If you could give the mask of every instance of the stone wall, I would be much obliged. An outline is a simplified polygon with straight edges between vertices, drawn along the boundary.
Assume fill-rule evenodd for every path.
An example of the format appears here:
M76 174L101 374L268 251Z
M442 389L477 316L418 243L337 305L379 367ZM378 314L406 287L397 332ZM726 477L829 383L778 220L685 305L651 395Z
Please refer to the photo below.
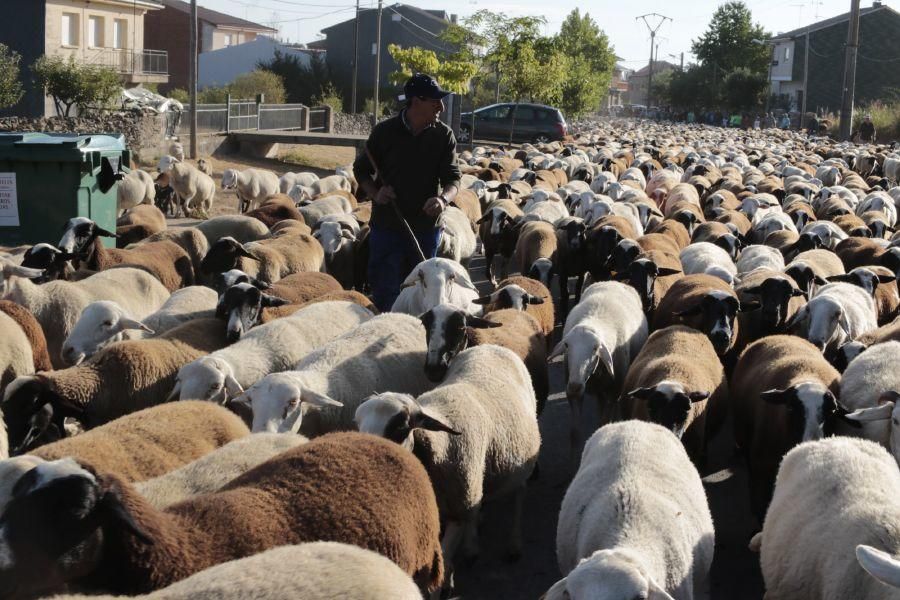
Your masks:
M116 111L114 112L99 112L91 115L72 117L44 117L38 118L10 117L0 118L0 132L32 132L88 134L93 133L120 133L125 136L127 147L131 150L136 159L152 160L165 153L169 143L165 138L166 120L165 115L149 114L138 111Z
M333 116L334 132L340 134L368 135L371 130L371 119L372 115L367 113L349 114L341 112L335 112Z

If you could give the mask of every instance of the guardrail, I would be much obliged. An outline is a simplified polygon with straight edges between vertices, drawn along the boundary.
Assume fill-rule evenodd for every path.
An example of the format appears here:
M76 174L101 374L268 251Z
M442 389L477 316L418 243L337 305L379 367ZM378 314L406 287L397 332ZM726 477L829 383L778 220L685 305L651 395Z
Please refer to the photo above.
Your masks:
M327 106L311 107L301 104L265 104L263 94L254 99L234 99L228 96L225 103L215 104L197 104L198 131L205 133L225 133L241 131L295 130L328 133L333 131L332 108ZM184 118L181 123L182 130L188 126L189 120ZM185 111L189 113L191 106L186 104Z

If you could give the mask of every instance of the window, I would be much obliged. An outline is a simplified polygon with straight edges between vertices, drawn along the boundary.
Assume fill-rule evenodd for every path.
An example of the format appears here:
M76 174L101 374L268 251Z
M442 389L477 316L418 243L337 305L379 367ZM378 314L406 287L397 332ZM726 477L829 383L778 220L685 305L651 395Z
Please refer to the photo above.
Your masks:
M516 110L515 117L516 121L527 122L531 122L535 120L535 110L531 107L518 106Z
M232 34L224 34L223 48L224 47L228 47L233 45L233 38Z
M117 19L114 21L113 38L113 47L117 49L123 49L127 47L127 21L123 19Z
M78 29L78 15L70 13L62 13L61 34L61 43L65 46L78 46L79 42Z
M89 39L88 40L88 47L95 48L103 47L104 43L103 37L104 21L103 17L93 16L89 17L88 30Z
M785 47L784 52L784 60L789 60L790 58L790 47Z
M500 105L489 108L479 111L479 116L483 118L494 119L504 119L509 118L511 110L511 105Z

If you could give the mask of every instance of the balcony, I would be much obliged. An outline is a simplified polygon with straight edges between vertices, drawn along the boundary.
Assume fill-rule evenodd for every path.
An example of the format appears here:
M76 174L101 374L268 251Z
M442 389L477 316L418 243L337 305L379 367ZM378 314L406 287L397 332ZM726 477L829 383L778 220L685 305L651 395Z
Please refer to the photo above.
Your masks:
M168 51L154 50L139 50L103 48L89 51L86 59L86 63L107 67L121 74L128 83L166 83L168 79Z

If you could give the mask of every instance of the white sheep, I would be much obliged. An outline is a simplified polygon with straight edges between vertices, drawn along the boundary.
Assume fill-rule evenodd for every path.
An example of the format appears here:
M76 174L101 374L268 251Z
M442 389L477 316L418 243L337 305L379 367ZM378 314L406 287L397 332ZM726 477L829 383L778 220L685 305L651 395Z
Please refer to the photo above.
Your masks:
M786 230L797 233L797 228L789 215L782 212L769 212L757 220L752 223L752 234L754 239L759 243L764 243L768 236L774 232Z
M715 543L713 524L702 482L680 442L671 432L656 424L633 420L603 426L594 433L585 446L580 467L562 502L557 530L557 556L560 570L565 576L546 593L545 600L632 600L639 598L658 600L689 600L706 597Z
M213 289L203 286L190 286L176 291L154 312L141 319L135 317L118 303L110 300L104 300L93 302L85 307L63 345L62 350L64 358L71 361L70 365L77 365L94 355L111 343L125 339L143 339L149 336L161 334L189 320L214 316L218 296Z
M465 349L454 360L443 383L437 388L418 397L396 393L382 393L370 397L357 408L354 419L360 431L380 435L399 443L413 452L423 462L434 484L441 515L447 521L442 540L445 561L450 564L463 539L467 538L469 555L477 553L477 516L483 501L510 492L516 497L508 550L515 556L521 552L521 522L526 481L534 469L540 447L540 437L536 415L536 401L529 374L521 360L510 350L492 344Z
M609 420L610 407L606 405L617 397L631 362L646 341L648 334L648 324L642 308L641 298L632 286L617 282L599 282L588 286L583 292L581 301L573 308L566 319L562 338L547 359L565 356L566 396L571 410L570 439L573 460L576 456L581 438L583 397L591 380L600 406L601 423Z
M831 221L824 221L820 220L809 223L803 227L800 233L801 238L814 236L819 239L823 247L833 251L840 242L849 237L847 233Z
M151 175L145 171L139 169L135 169L126 174L118 181L117 190L117 206L119 211L123 212L139 204L152 204L156 196L154 181Z
M0 395L5 385L20 376L35 373L34 356L31 344L26 334L18 322L5 312L0 311L0 352ZM6 450L5 426L0 434L0 459L5 458Z
M233 344L187 364L179 370L171 397L178 397L182 400L225 400L239 396L246 389L270 373L288 370L315 349L354 328L372 317L372 312L354 303L336 301L315 303L301 309L286 317L252 328Z
M736 263L737 271L738 275L743 275L757 269L769 269L775 271L783 271L785 266L783 255L776 249L769 246L761 245L750 245L741 251L741 254Z
M767 512L762 532L753 538L751 548L760 550L760 564L766 587L765 599L773 600L900 600L900 505L896 502L900 494L900 472L891 456L875 443L840 436L801 444L787 453L781 463L772 500Z
M434 225L440 230L440 236L437 251L438 256L456 261L464 267L468 266L476 251L476 237L469 220L465 213L458 208L452 206L445 208Z
M444 303L459 307L471 314L481 315L481 307L473 302L478 298L478 292L468 273L459 263L443 258L432 258L420 263L413 270L401 285L401 291L390 311L418 316L437 305Z
M819 287L808 303L797 312L788 324L789 329L802 324L807 339L823 351L832 351L868 332L877 329L877 313L873 297L863 289L851 283L835 282Z
M308 186L300 184L295 184L287 193L298 203L313 200L328 193L338 191L343 191L352 192L352 186L349 180L343 175L332 175L317 180L313 182Z
M682 264L683 273L687 275L707 273L731 283L738 273L738 269L726 250L710 242L697 242L689 245L682 250L679 256Z
M294 186L298 185L306 187L310 187L314 183L318 181L319 177L315 173L309 172L304 172L298 173L292 172L288 172L279 177L279 189L280 193L287 194Z
M325 197L310 201L308 203L299 205L298 209L303 216L305 221L311 228L315 228L319 220L327 216L332 215L350 214L353 210L349 200L342 196L335 195ZM290 196L297 202L296 196Z
M861 215L866 212L871 211L880 211L886 216L889 226L894 227L897 223L897 208L893 198L887 192L881 191L875 191L867 195L856 208L856 214Z
M424 327L418 318L407 315L388 313L373 318L309 354L294 366L294 370L270 374L249 387L235 402L247 403L253 411L253 431L284 432L290 431L312 437L331 431L352 429L355 408L368 396L379 391L392 391L417 396L434 387L423 371L426 349L426 337ZM315 406L319 409L306 413L305 405Z
M227 169L223 172L222 181L222 189L235 189L240 203L240 213L257 208L261 202L270 196L279 192L279 180L277 175L269 170L252 168L244 170Z
M211 209L215 195L215 183L211 177L189 164L182 161L171 155L167 155L160 158L158 170L169 175L171 185L183 203L183 210L187 215L195 205L198 211L206 217Z

